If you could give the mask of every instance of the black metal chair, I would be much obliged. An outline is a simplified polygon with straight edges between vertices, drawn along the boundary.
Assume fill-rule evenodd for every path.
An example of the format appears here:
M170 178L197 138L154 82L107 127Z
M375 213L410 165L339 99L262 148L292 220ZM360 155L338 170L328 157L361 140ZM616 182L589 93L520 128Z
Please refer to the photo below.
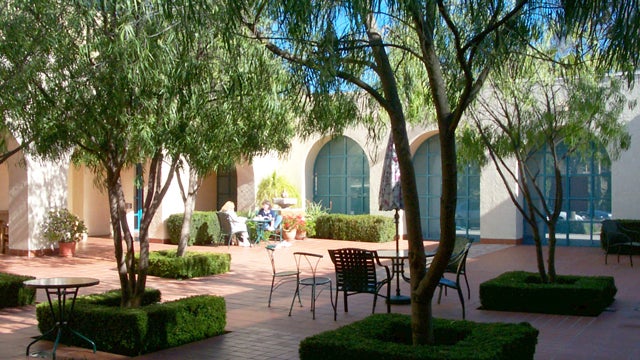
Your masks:
M473 242L473 240L469 238L458 236L455 240L454 248L452 252L452 257L465 251L465 247ZM466 272L466 261L460 270L460 274L464 277L468 294L468 299L470 299L470 288ZM458 271L457 264L450 261L445 269L445 273L456 274Z
M296 281L296 284L299 280L299 276L300 272L297 270L289 270L277 271L275 261L275 252L278 246L271 244L266 246L266 248L270 261L272 269L272 280L269 297L268 303L268 307L270 307L273 291L285 283ZM298 293L298 299L301 306L302 304Z
M462 293L462 288L459 277L464 276L466 281L466 261L472 242L467 242L462 251L457 253L453 253L446 268L456 268L454 281L443 276L438 283L439 289L438 303L440 305L443 289L451 288L457 290L462 307L462 318L465 319L465 310L464 297ZM468 288L468 281L467 284L467 289Z
M326 277L317 277L317 268L320 261L323 257L322 255L304 252L294 252L294 257L296 262L297 270L302 275L301 267L308 265L308 269L307 273L311 273L311 277L302 278L298 280L295 292L291 304L289 315L290 317L291 315L296 296L300 299L300 295L301 287L311 287L311 310L313 314L313 318L315 321L315 305L317 297L319 296L322 290L320 292L316 292L317 287L322 286L329 287L331 304L335 313L335 306L333 301L332 288L332 282L330 278Z
M228 247L230 247L233 237L238 243L238 237L242 235L242 231L232 232L231 223L229 214L222 211L216 212L220 226L220 231L221 229L220 235L219 242L223 242L226 237L228 242Z
M619 222L615 220L605 220L602 222L601 235L601 241L605 241L606 245L605 264L607 264L607 258L609 253L616 248L618 263L620 262L620 254L625 247L629 255L631 268L633 266L632 255L635 247L640 248L640 242L633 240L636 239L640 239L640 232L631 230L619 224Z
M372 251L354 248L342 248L328 251L335 268L336 278L336 292L334 312L334 322L337 318L337 306L339 293L343 291L344 301L344 311L348 313L348 296L360 293L368 293L374 295L372 312L374 314L378 296L382 297L387 299L387 312L391 313L390 298L390 286L391 278L388 266L381 264L376 251ZM378 281L377 266L384 268L387 276ZM385 284L387 288L386 295L380 294L380 291Z

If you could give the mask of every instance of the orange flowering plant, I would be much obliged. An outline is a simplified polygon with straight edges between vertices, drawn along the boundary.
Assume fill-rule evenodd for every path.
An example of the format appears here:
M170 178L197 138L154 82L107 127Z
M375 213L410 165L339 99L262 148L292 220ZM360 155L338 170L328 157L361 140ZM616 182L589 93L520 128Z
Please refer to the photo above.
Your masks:
M295 216L291 215L284 215L283 218L282 225L283 231L289 231L296 230L297 228L297 219Z
M282 224L284 231L293 231L291 230L306 231L307 229L307 225L305 219L303 215L284 215Z

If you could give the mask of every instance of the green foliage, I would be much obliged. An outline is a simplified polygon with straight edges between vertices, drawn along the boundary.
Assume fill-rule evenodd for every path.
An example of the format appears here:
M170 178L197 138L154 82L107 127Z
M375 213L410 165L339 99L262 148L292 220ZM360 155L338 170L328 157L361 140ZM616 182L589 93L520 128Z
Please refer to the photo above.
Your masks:
M32 304L35 302L36 289L32 288L26 288L23 283L24 281L34 279L32 276L26 276L0 272L0 295L0 309L8 307L15 307Z
M372 242L386 242L394 240L395 232L395 225L392 218L378 215L356 215L334 214L327 214L318 216L316 226L316 234L318 238L353 241Z
M283 192L287 192L287 197L292 198L296 198L299 205L301 199L298 190L285 176L279 175L274 171L270 176L263 179L258 186L257 195L257 203L262 203L263 200L268 200L273 203L273 198L281 198Z
M506 272L495 278L480 284L480 298L483 309L492 310L587 316L597 316L614 301L617 290L613 276L576 276L568 275L558 276L556 283L543 283L539 274L521 271Z
M322 206L321 202L315 203L311 201L307 201L305 212L305 219L306 225L307 237L315 237L316 233L316 227L318 218L323 215L327 214L327 212Z
M98 349L106 352L131 356L135 356L185 344L223 334L226 324L226 306L223 297L205 295L189 297L169 302L159 303L153 299L159 300L159 292L155 290L145 296L145 302L141 308L120 308L121 292L110 292L88 296L79 296L75 304L73 328L94 341ZM43 333L54 325L47 302L37 305L36 311L39 329ZM60 343L82 347L90 346L85 340L64 332ZM72 304L66 303L68 309ZM55 333L48 337L53 339ZM57 308L56 301L53 308Z
M49 211L42 225L42 235L45 240L50 243L67 242L76 242L82 240L82 236L86 233L87 229L83 221L78 217L70 212L65 208L61 209L55 209Z
M181 257L176 257L176 250L162 250L150 252L149 257L149 261L148 274L151 275L165 278L186 279L225 273L229 271L231 259L230 254L226 253L222 254L218 253L196 252L187 252Z
M441 319L433 318L435 344L415 346L411 344L411 319L409 315L393 314L374 314L364 319L342 327L306 338L300 344L300 360L340 359L347 354L349 359L359 360L376 359L460 359L479 359L494 360L533 359L539 331L527 323L477 323L473 322Z
M215 211L209 211L205 212L201 211L194 211L192 215L191 222L190 234L188 242L188 246L195 245L202 245L217 244L220 237L220 227ZM178 244L180 236L183 218L183 213L169 215L167 222L167 228L170 242L173 244Z

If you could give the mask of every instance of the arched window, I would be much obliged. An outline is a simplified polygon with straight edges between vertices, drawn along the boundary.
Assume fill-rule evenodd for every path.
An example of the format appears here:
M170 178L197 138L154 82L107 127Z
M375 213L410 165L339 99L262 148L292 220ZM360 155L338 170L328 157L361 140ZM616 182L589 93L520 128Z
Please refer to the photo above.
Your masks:
M319 152L314 165L313 202L319 202L332 213L357 214L369 214L369 165L365 153L357 143L351 139L343 136L339 136L326 143Z
M586 246L599 246L599 238L601 223L604 219L611 219L611 183L610 160L603 146L592 146L589 154L567 154L566 146L560 144L557 149L562 177L562 186L563 194L561 212L556 228L557 245ZM549 149L537 153L532 156L532 166L536 166L540 173L537 179L549 207L553 204L555 181L553 170L553 163ZM525 243L533 243L531 229L525 221ZM548 238L548 230L541 221L540 226L546 236L545 242ZM532 198L537 201L539 197Z
M440 202L442 177L441 166L441 156L438 136L433 136L419 146L413 158L420 207L421 223L424 239L438 240L440 236ZM458 173L458 193L456 211L456 233L463 236L479 238L480 234L480 183L479 166L462 166Z

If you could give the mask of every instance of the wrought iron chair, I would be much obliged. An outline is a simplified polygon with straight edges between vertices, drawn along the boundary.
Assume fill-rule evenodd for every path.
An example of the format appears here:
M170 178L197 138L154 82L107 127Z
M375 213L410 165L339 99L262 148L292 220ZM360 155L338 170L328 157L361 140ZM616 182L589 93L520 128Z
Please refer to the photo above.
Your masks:
M330 278L326 277L317 277L317 268L320 261L323 257L323 255L304 252L294 252L294 256L296 263L297 270L302 274L301 268L307 265L309 270L306 273L310 273L311 277L302 278L298 280L295 292L290 306L289 317L291 315L296 296L300 299L300 293L301 287L311 287L311 310L313 314L313 318L315 321L315 306L316 300L322 291L316 293L317 286L324 286L329 288L331 304L335 312L335 306L333 301L332 288L332 282Z
M268 303L268 307L270 307L273 291L285 283L296 281L296 284L299 280L299 276L300 272L297 270L291 270L277 271L275 263L275 253L277 246L273 244L265 246L270 260L272 271L272 280L269 297ZM302 304L298 293L298 301L302 307Z
M348 296L360 293L368 293L374 295L372 312L374 314L378 296L390 299L390 272L388 266L381 264L376 251L372 251L354 248L342 248L328 251L335 268L336 278L336 292L334 312L334 322L337 318L337 311L338 295L342 290L344 298L344 311L348 313ZM387 276L378 281L377 266L384 268ZM380 294L380 290L386 285L386 295ZM387 313L391 312L390 302L386 300L387 306Z
M219 242L223 242L225 238L228 238L228 247L230 247L232 241L232 237L236 239L236 244L238 241L238 236L241 236L242 231L237 231L232 233L230 219L229 214L221 211L216 212L220 226L221 231L220 234Z
M465 272L466 266L466 260L472 243L470 240L464 247L462 251L458 253L454 253L450 259L447 268L456 268L455 274L455 281L447 278L443 276L438 283L439 289L438 304L440 304L443 289L451 288L456 290L459 296L462 307L462 318L465 319L465 310L464 297L461 288L460 277L464 276L466 281L466 276ZM468 288L468 281L467 286Z
M452 258L458 254L460 254L464 251L467 244L472 244L473 240L469 238L458 236L455 240L454 248L452 252ZM468 280L466 273L466 262L460 270L460 274L464 277L468 294L468 299L470 299L470 288ZM450 261L445 269L445 273L456 274L458 270L457 268L457 264Z
M632 255L634 251L634 247L640 248L640 242L633 240L636 239L640 239L640 232L634 231L626 228L621 225L615 220L605 220L602 222L601 235L601 242L603 239L606 243L605 264L607 264L607 259L608 255L615 247L617 254L618 264L620 261L620 255L623 248L626 248L629 255L631 268L633 266Z

